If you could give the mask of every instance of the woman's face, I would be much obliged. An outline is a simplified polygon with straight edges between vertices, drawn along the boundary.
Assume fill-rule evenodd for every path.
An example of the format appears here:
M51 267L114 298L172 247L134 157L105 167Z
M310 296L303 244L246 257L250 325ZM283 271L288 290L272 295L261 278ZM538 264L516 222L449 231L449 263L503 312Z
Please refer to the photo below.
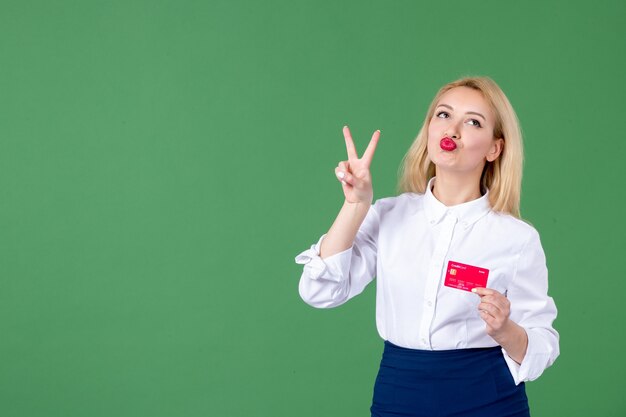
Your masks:
M428 158L437 166L437 171L446 170L469 174L474 173L480 176L486 161L493 161L500 155L503 140L492 137L495 124L495 116L481 92L467 87L455 87L442 95L436 104L436 108L428 128Z

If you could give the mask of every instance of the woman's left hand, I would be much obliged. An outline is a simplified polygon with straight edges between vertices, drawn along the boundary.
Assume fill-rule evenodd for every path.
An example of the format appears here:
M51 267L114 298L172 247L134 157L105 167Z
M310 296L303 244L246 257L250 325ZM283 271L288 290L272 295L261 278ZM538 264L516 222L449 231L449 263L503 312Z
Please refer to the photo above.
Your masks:
M480 296L481 301L478 307L481 318L485 321L487 334L498 341L499 336L503 335L509 326L510 304L509 300L502 294L495 290L487 288L480 288L476 287L471 291Z
M481 318L485 321L487 334L506 350L509 357L519 364L521 364L526 354L528 342L528 337L525 329L513 321L509 319L510 311L510 303L506 296L495 290L487 288L477 288L471 290L480 297L481 301L478 306Z

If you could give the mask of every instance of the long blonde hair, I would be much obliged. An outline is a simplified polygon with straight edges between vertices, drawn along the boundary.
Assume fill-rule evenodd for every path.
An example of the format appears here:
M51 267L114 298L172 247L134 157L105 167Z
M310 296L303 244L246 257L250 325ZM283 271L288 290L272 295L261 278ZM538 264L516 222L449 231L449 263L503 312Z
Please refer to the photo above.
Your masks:
M468 87L481 92L483 96L491 107L496 117L493 135L494 139L503 138L503 148L499 157L492 162L486 161L481 178L481 188L489 190L489 200L492 210L510 214L520 219L520 202L523 162L523 145L521 131L516 113L504 93L496 83L489 77L465 77L442 86L431 103L420 131L402 160L398 189L400 193L407 192L424 193L429 180L435 175L435 165L430 161L427 151L428 127L434 113L437 103L442 95L454 87Z

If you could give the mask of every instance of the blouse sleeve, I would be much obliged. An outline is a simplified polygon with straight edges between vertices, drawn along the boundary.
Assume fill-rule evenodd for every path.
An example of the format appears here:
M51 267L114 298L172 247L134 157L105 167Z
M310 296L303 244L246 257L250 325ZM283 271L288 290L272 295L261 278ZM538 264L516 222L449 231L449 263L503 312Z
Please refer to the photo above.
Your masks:
M304 266L299 285L299 292L302 299L309 305L319 308L329 308L339 306L362 292L367 285L373 280L376 272L376 260L379 217L374 204L370 208L358 231L352 246L344 251L322 259L319 255L321 244L326 235L322 235L318 242L305 251L296 256L295 262Z
M557 315L557 311L554 301L548 294L548 275L544 251L541 245L538 233L533 228L531 235L520 255L515 275L507 293L511 306L510 319L525 329L528 337L528 344L526 353L522 363L518 364L510 358L503 348L504 356L516 384L538 378L544 370L553 364L559 354L559 333L551 326Z

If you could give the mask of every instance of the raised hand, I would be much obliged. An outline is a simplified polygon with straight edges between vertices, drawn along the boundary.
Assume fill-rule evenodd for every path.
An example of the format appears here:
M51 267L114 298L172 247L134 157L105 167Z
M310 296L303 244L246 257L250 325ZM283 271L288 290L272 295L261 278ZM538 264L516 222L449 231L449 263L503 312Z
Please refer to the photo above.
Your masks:
M341 183L346 202L353 203L362 203L371 204L373 199L373 190L370 169L371 162L380 136L380 130L375 131L366 150L361 158L358 157L355 146L348 127L344 125L343 132L347 150L348 160L339 162L338 166L335 169L336 176Z

